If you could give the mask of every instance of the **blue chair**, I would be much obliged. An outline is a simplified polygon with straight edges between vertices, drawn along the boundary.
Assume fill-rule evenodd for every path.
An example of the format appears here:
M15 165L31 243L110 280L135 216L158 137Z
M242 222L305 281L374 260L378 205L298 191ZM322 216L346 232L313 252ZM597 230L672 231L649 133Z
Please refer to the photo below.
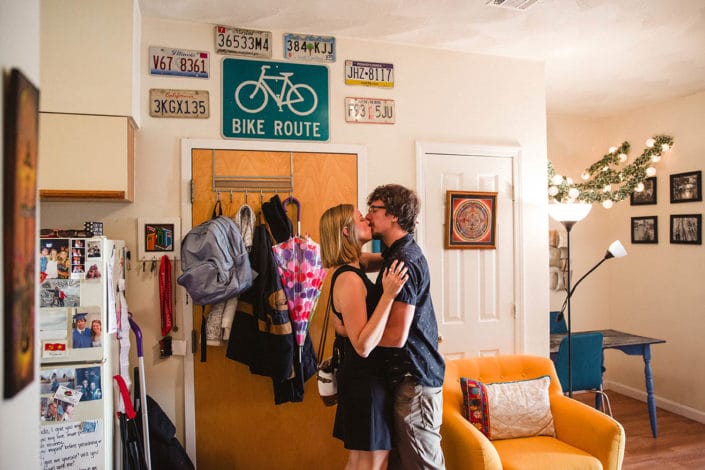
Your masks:
M565 316L558 322L557 318L560 313L559 311L550 311L550 334L559 333L567 333L567 327L566 323Z
M572 391L588 391L596 393L595 408L605 412L605 404L607 413L612 417L612 412L608 397L604 392L602 383L603 365L603 334L596 332L572 334ZM558 353L554 362L559 380L564 391L568 390L568 337L566 336L560 344Z

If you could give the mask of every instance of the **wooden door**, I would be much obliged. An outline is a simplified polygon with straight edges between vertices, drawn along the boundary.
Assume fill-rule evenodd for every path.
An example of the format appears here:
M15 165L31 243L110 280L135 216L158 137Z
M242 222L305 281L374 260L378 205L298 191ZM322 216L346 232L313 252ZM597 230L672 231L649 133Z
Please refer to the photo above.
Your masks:
M194 360L197 465L199 469L344 468L347 453L340 442L332 437L335 407L325 408L318 395L315 376L306 382L304 402L275 405L271 378L251 374L247 366L224 357L226 346L208 347L206 363ZM318 242L319 219L325 209L340 203L357 204L357 155L351 154L300 153L293 153L294 169L294 195L301 203L301 229ZM192 155L193 195L192 227L210 218L217 197L212 188L213 156L215 160L215 171L218 176L288 176L290 172L290 152L194 149ZM315 348L318 344L329 282L326 282L309 330ZM233 192L232 199L228 190L219 194L226 215L232 216L245 200L245 193ZM260 192L247 192L247 201L257 213L261 206ZM194 308L194 327L199 338L201 308ZM263 198L266 202L274 193L263 192ZM283 200L289 193L279 193ZM295 214L290 214L296 228Z

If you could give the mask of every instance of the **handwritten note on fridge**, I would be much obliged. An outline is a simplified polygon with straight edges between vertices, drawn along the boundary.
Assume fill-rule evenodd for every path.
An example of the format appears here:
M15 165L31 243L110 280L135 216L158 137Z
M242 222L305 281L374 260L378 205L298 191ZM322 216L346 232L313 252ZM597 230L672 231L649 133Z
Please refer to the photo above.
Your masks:
M94 421L73 422L51 425L45 425L40 428L40 446L41 468L45 470L100 470L104 468L103 420L99 419Z

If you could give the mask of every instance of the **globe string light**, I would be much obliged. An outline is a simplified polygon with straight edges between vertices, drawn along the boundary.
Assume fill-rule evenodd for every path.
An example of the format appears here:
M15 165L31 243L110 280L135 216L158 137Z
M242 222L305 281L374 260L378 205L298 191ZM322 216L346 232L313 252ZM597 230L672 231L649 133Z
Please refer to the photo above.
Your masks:
M614 203L626 199L631 193L643 191L646 178L656 175L656 170L653 165L661 160L663 153L669 151L673 145L673 137L666 135L658 135L646 140L644 152L632 162L627 164L630 147L629 142L624 142L618 147L611 147L605 155L582 172L581 176L582 182L575 183L572 178L563 176L555 172L552 162L548 160L548 189L549 201L561 203L574 202L601 203L606 208L611 208Z

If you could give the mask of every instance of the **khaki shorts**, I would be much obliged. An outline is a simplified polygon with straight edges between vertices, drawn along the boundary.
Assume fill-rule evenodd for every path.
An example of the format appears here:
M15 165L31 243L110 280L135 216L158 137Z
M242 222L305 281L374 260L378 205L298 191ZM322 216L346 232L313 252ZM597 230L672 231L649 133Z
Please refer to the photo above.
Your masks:
M390 457L389 469L420 470L436 469L440 470L445 469L444 457L440 444L441 440L440 431L443 402L441 387L425 387L418 385L416 379L408 376L396 389L394 400L395 451Z

